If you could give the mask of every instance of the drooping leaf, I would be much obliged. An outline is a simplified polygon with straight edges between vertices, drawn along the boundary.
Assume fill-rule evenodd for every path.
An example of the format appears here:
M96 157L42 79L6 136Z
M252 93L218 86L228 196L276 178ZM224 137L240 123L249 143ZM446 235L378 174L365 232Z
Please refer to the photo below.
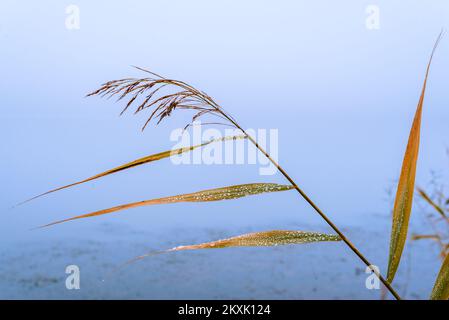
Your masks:
M435 50L441 38L442 34L440 34L436 42L427 66L424 82L414 119L410 133L408 142L404 157L393 210L393 219L390 243L390 247L387 278L387 280L390 284L393 280L399 265L403 250L406 241L409 222L412 206L415 183L416 168L419 150L421 119L428 75L430 67Z
M444 260L438 275L431 294L430 299L435 300L448 300L449 298L449 254L447 254Z
M445 219L447 219L447 217L443 209L439 206L429 197L425 191L419 188L417 188L417 190L420 196L431 206Z
M231 136L220 138L214 139L204 143L197 145L186 147L176 149L162 152L155 154L143 157L122 165L98 174L83 180L60 187L50 190L46 192L33 197L22 202L17 205L20 205L38 198L48 194L68 188L112 174L128 169L144 164L155 161L159 160L191 151L197 148L202 147L215 142L225 141L235 139L245 139L247 136L241 135L239 136Z
M416 235L412 235L411 239L412 241L423 240L434 240L438 242L442 241L441 240L441 238L439 235L435 234L414 234Z
M147 200L125 204L102 210L58 221L42 226L45 227L68 221L73 220L101 215L123 210L143 206L184 202L207 202L225 200L235 199L247 196L264 193L284 191L294 189L293 185L281 185L274 183L253 183L251 184L244 184L206 190L192 193Z
M341 238L337 235L333 235L321 233L300 231L280 230L273 230L271 231L257 232L245 234L221 240L192 245L179 246L163 251L152 252L138 257L130 261L131 262L156 254L165 253L176 251L204 249L215 249L233 247L258 247L273 246L297 244L301 244L314 242L335 241L341 241Z

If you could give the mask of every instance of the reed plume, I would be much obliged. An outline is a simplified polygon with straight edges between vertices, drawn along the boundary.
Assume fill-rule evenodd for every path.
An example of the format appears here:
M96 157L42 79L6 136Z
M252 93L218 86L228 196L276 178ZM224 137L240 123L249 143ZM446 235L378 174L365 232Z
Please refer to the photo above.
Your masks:
M121 115L127 111L132 105L137 105L134 115L152 107L154 107L149 117L142 128L142 132L153 119L157 119L157 125L165 118L170 116L176 109L181 110L190 110L195 112L190 122L185 127L189 127L193 122L207 115L217 118L224 122L208 122L203 124L224 125L237 128L235 120L217 103L207 94L182 81L172 79L168 79L148 70L138 67L134 67L151 75L145 78L129 78L110 81L106 82L98 89L86 96L92 96L97 95L110 98L118 95L118 101L124 99L125 97L129 99L121 113ZM172 89L172 91L161 94L165 89ZM137 102L141 96L144 100Z

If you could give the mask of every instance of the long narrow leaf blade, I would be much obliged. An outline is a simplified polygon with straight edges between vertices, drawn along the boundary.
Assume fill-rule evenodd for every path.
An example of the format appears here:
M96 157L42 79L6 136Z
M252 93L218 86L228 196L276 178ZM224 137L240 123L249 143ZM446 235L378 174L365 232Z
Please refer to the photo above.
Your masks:
M221 138L214 139L204 143L197 145L186 147L176 149L162 152L155 154L143 157L122 165L98 174L83 180L50 190L46 192L33 197L22 202L16 205L21 205L28 202L51 193L88 182L102 177L135 167L140 165L159 160L170 157L173 155L176 155L192 151L197 148L202 147L215 142L225 141L235 139L245 139L247 136L242 135L238 136L229 136Z
M235 199L247 196L264 193L286 191L295 188L291 185L281 185L274 183L255 183L251 184L236 185L220 188L205 190L192 193L147 200L121 205L106 209L58 221L42 226L45 227L72 220L102 215L127 209L144 206L184 202L207 202L225 200Z
M179 246L166 250L147 253L132 260L128 263L156 254L166 253L176 251L206 249L214 249L234 247L261 247L285 245L300 244L315 242L334 241L341 241L341 238L337 235L333 235L321 233L300 231L282 230L274 230L269 231L250 233L221 240L192 245Z
M435 283L431 294L430 299L435 300L448 300L449 298L449 254L447 254L440 270Z
M387 281L391 283L393 280L399 265L403 250L406 241L409 222L412 206L415 182L416 169L419 150L421 119L427 81L430 67L435 50L441 38L442 34L440 34L433 49L430 59L428 63L422 90L410 133L408 142L404 157L393 210L393 219L390 243L389 261L388 264Z
M443 209L433 201L425 191L419 188L417 188L417 190L420 196L431 206L445 219L447 219L447 217Z

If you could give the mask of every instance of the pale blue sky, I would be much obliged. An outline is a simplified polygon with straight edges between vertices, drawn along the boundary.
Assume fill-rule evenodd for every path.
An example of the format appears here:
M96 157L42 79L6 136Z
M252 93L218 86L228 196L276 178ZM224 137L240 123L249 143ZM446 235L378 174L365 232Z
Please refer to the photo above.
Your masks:
M85 99L84 95L106 80L139 75L130 65L142 66L164 75L189 82L213 96L246 128L279 129L281 164L330 216L342 224L362 221L370 214L388 214L389 204L385 200L385 191L398 176L405 145L422 84L426 64L433 44L440 30L449 27L449 1L346 1L342 4L334 1L114 1L6 1L0 6L1 60L0 64L2 160L1 204L4 208L47 189L83 178L135 158L172 147L168 137L172 129L183 125L189 118L170 119L156 128L151 126L142 134L139 130L146 116L117 116L122 106L96 98ZM241 225L263 223L281 227L285 221L321 223L310 208L292 192L216 204L157 207L137 209L125 214L75 222L44 233L28 233L28 228L62 217L127 202L227 185L260 181L285 183L281 176L260 177L256 167L204 166L173 167L168 160L55 194L11 211L5 209L0 226L1 237L39 239L48 235L77 234L79 230L106 221L157 229L170 224ZM448 145L449 93L447 89L449 65L449 39L447 34L437 51L430 76L425 104L417 183L426 185L431 169L446 174L448 167L446 149ZM66 6L72 3L80 7L80 30L65 29ZM380 10L380 30L369 30L365 27L366 5L378 5Z

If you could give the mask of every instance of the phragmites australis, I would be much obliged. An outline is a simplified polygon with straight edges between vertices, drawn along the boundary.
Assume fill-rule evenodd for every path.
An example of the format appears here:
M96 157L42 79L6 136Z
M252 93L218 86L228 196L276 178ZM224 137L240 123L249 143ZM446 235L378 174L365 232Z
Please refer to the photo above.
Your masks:
M139 67L134 67L150 75L149 77L141 78L128 78L109 81L105 83L98 89L88 94L87 96L92 96L96 95L109 98L117 95L119 101L127 97L129 99L121 113L122 114L133 105L138 105L134 113L136 114L147 109L151 110L149 117L142 128L143 131L152 119L157 119L157 125L165 118L171 115L176 109L181 110L193 110L194 114L190 123L185 128L191 126L193 122L206 115L219 118L221 122L206 122L202 125L223 125L237 128L235 120L217 103L207 94L182 81L165 78L155 73Z

